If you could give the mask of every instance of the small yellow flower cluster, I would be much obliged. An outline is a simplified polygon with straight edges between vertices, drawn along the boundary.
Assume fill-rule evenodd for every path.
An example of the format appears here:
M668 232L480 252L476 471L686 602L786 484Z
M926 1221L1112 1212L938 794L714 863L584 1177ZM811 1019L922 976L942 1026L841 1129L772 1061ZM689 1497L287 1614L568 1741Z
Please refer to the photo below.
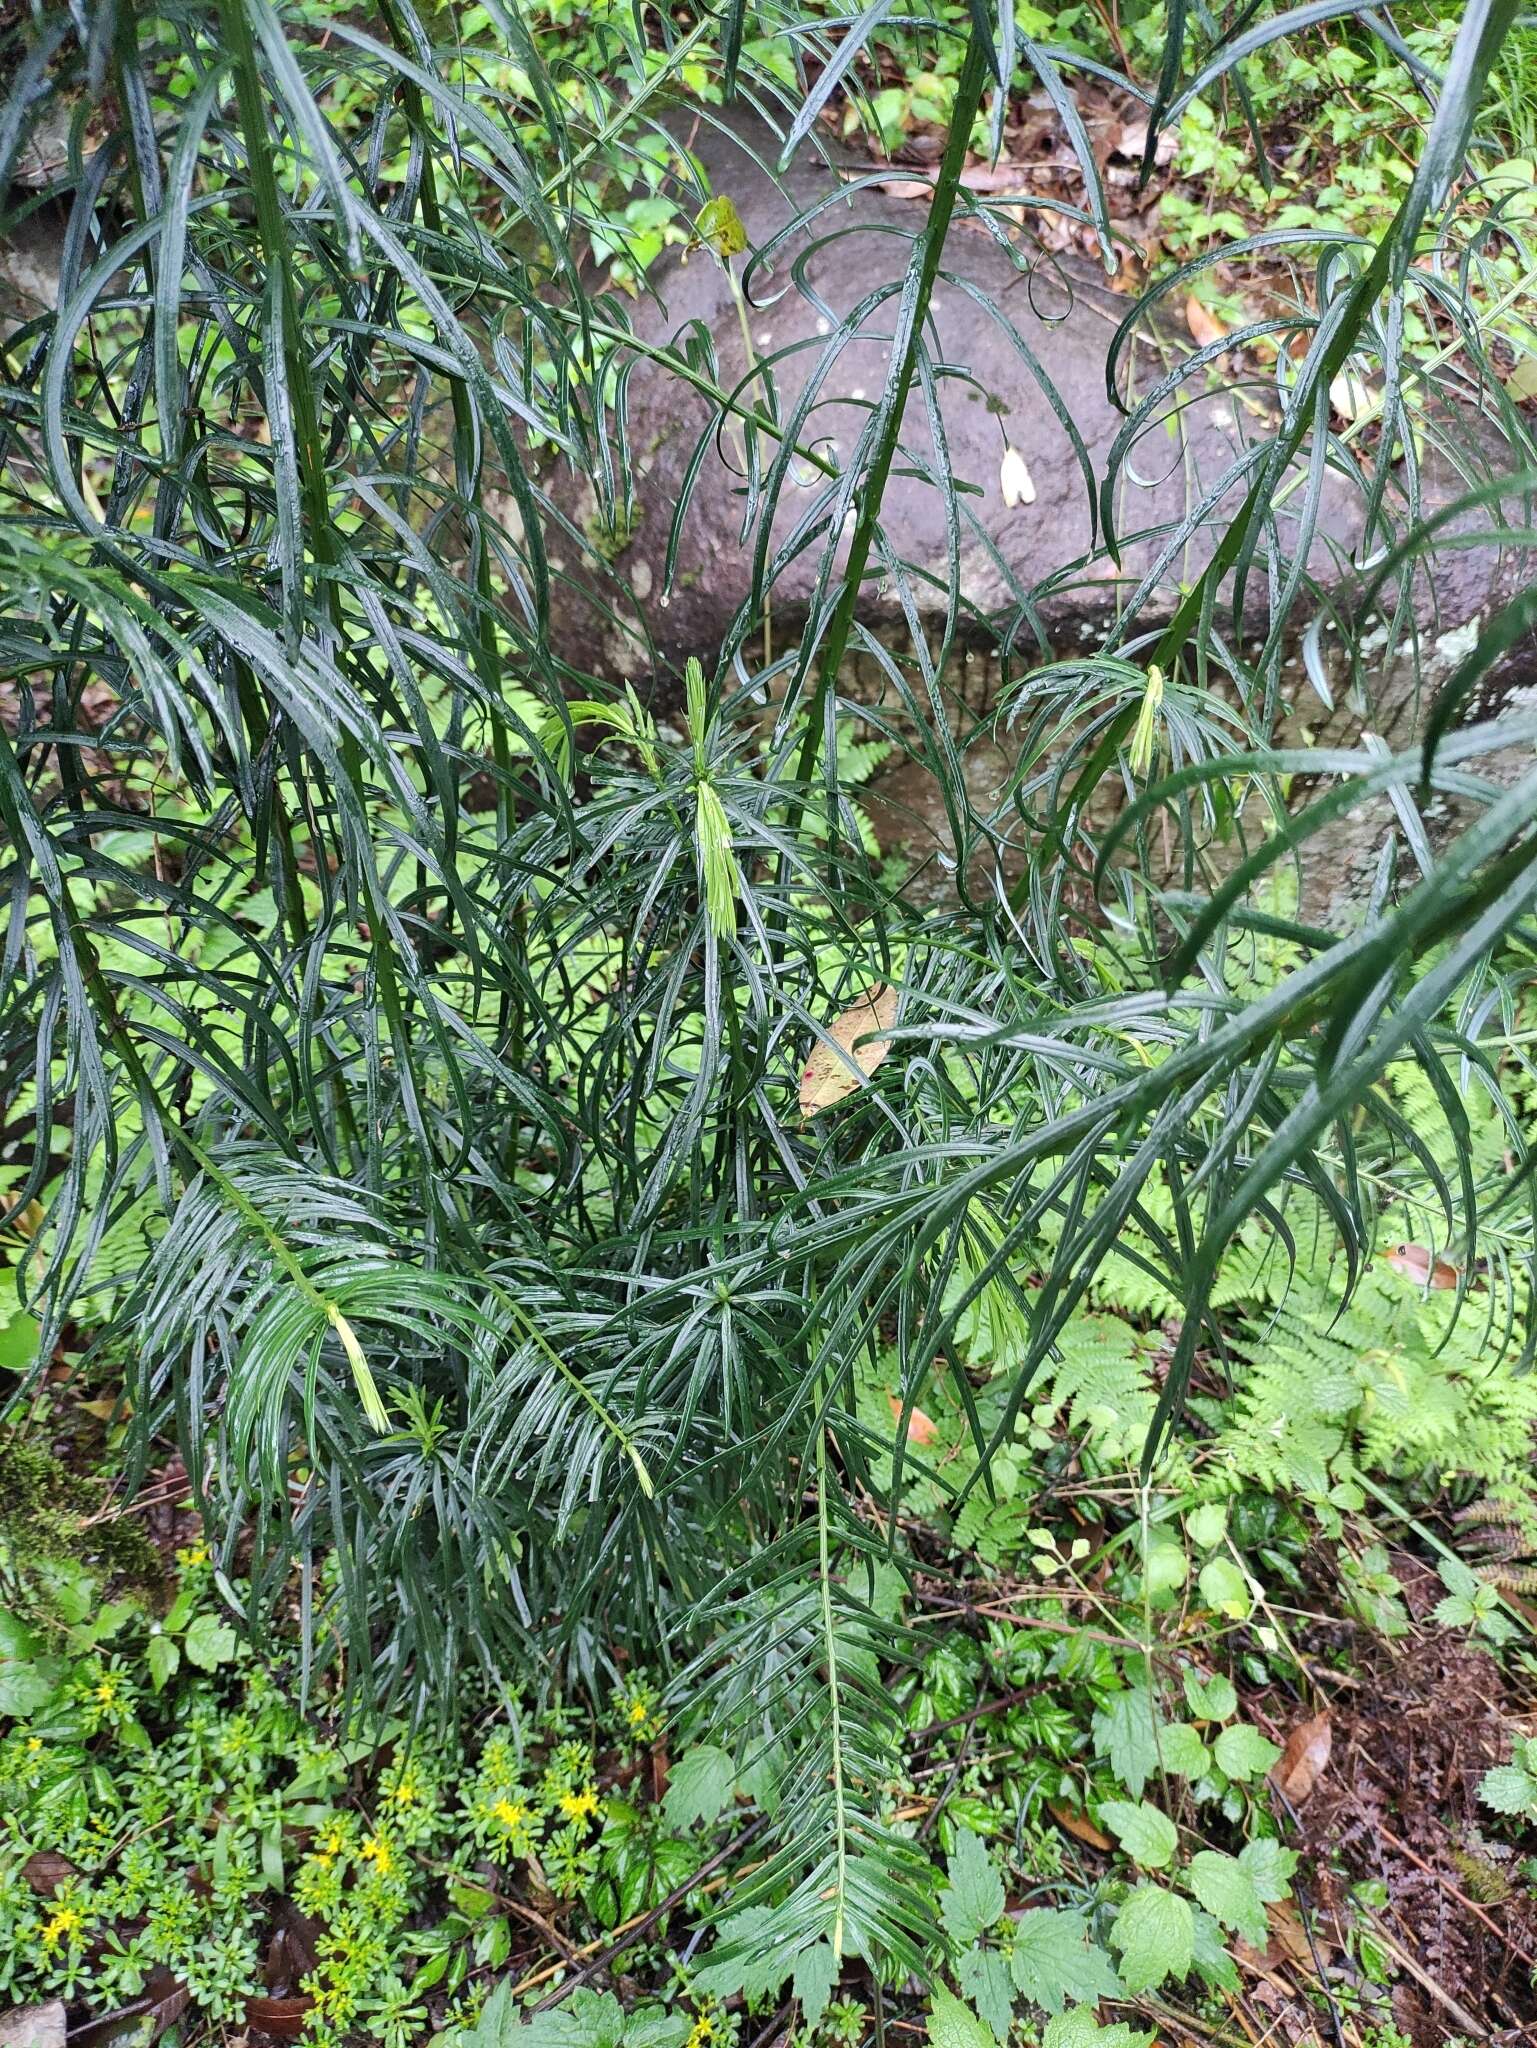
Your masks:
M594 1819L599 1811L599 1802L596 1789L589 1785L578 1791L568 1791L559 1796L557 1803L562 1814L573 1823Z
M41 1941L44 1949L51 1952L83 1929L84 1917L77 1908L67 1905L57 1909L41 1930Z
M361 1844L358 1852L360 1860L371 1863L377 1876L388 1876L394 1871L397 1861L395 1850L387 1837L380 1835L369 1835Z
M344 1834L339 1827L332 1825L321 1834L313 1846L312 1853L321 1864L329 1867L346 1847Z

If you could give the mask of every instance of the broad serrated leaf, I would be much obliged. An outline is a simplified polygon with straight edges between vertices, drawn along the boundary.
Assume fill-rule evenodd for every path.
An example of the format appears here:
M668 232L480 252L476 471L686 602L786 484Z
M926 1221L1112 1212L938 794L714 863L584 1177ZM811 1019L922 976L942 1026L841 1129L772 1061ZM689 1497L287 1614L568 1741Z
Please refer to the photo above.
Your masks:
M1069 1999L1084 2004L1119 1995L1121 1987L1109 1956L1092 1941L1085 1916L1068 1910L1037 1909L1024 1913L1018 1921L1011 1965L1014 1982L1020 1992L1050 2013L1057 2013Z
M1183 1679L1185 1695L1192 1716L1199 1720L1224 1721L1236 1711L1238 1702L1236 1690L1228 1678L1219 1673L1203 1680L1192 1668L1186 1668Z
M994 2036L990 2027L962 2001L941 1985L934 1987L929 2018L929 2048L995 2048Z
M1264 1907L1253 1877L1236 1858L1212 1851L1200 1851L1191 1860L1187 1879L1196 1898L1223 1926L1241 1935L1253 1947L1263 1951L1269 1936Z
M1226 1945L1222 1930L1210 1914L1197 1907L1193 1913L1194 1931L1192 1954L1193 1968L1203 1981L1214 1988L1226 1991L1237 1991L1240 1980L1237 1965Z
M1204 1778L1211 1768L1212 1758L1197 1729L1186 1721L1161 1726L1157 1732L1159 1761L1166 1772L1190 1779Z
M1178 1845L1178 1833L1173 1821L1145 1800L1139 1803L1109 1801L1101 1803L1098 1819L1114 1833L1129 1856L1144 1869L1161 1869L1171 1861Z
M1063 2012L1049 2021L1042 2039L1042 2048L1154 2048L1156 2038L1154 2032L1135 2029L1125 2022L1114 2022L1107 2026L1100 2025L1091 2007L1078 2006Z
M684 1752L670 1772L663 1800L663 1814L670 1828L685 1829L697 1822L710 1822L716 1819L732 1798L736 1774L733 1759L717 1745L701 1743Z
M1239 1852L1239 1862L1252 1879L1259 1897L1267 1903L1276 1903L1288 1896L1292 1877L1299 1859L1298 1852L1288 1848L1273 1837L1262 1837L1251 1841Z
M962 1991L988 2023L1000 2044L1008 2042L1013 2016L1013 1985L1008 1961L997 1949L970 1947L957 1960L956 1977Z
M1282 1755L1282 1750L1249 1724L1239 1723L1222 1730L1215 1740L1212 1752L1219 1767L1231 1780L1244 1781L1265 1775Z
M1507 1814L1522 1813L1537 1804L1537 1781L1518 1765L1508 1764L1493 1767L1486 1773L1479 1786L1479 1799L1494 1811Z
M1158 1765L1158 1753L1151 1704L1146 1692L1127 1689L1116 1694L1093 1717L1093 1732L1097 1754L1106 1758L1118 1780L1138 1799Z
M792 1990L801 2008L803 2021L808 2028L815 2028L824 2013L839 1975L839 1963L829 1942L819 1941L798 1953L792 1975Z
M1193 1912L1187 1900L1154 1884L1140 1885L1121 1908L1111 1930L1111 1941L1121 1954L1120 1975L1127 1991L1153 1990L1171 1976L1183 1979L1191 1968L1194 1934Z
M219 1621L217 1615L208 1609L194 1616L182 1640L182 1648L189 1662L206 1671L211 1671L234 1657L237 1645L236 1631L232 1627Z
M964 1948L993 1927L1005 1909L1005 1890L983 1843L970 1829L958 1829L954 1847L948 1862L948 1885L940 1892L939 1905L943 1923L958 1948Z

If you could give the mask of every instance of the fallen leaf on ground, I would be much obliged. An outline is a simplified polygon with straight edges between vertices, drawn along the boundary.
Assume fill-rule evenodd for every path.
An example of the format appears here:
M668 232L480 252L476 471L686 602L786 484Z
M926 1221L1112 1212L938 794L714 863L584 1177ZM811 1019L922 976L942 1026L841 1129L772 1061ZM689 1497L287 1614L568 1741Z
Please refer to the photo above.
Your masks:
M38 1850L28 1857L22 1868L23 1875L33 1891L44 1897L50 1897L79 1874L76 1866L58 1851Z
M1229 329L1205 307L1195 295L1191 294L1185 302L1185 317L1187 326L1194 340L1203 348L1226 337Z
M306 2019L314 2008L314 1997L301 1994L282 1998L247 1996L244 2009L247 2026L283 2040L297 2040L303 2031Z
M1290 1902L1268 1903L1266 1910L1271 1936L1270 1950L1277 1961L1283 1959L1312 1968L1313 1954L1304 1925L1295 1907ZM1320 1941L1320 1954L1324 1947Z
M799 1101L802 1117L808 1119L846 1097L874 1072L891 1051L890 1039L877 1037L860 1046L855 1041L889 1029L895 1022L899 998L896 989L876 983L836 1018L827 1028L828 1043L820 1039L812 1048L801 1077Z
M1429 1248L1416 1244L1401 1243L1382 1255L1386 1264L1421 1287L1436 1290L1452 1290L1458 1286L1462 1270L1445 1257L1433 1256Z
M937 1433L937 1424L920 1408L914 1407L910 1413L907 1430L908 1441L919 1446L927 1446L935 1440ZM903 1410L903 1403L899 1398L888 1393L887 1399L894 1421L899 1421Z
M1281 1758L1271 1773L1271 1781L1282 1795L1295 1806L1308 1798L1328 1764L1332 1745L1332 1728L1329 1714L1324 1711L1293 1728L1287 1737Z
M1115 1844L1111 1839L1084 1815L1064 1806L1048 1802L1048 1810L1053 1818L1064 1830L1077 1839L1097 1848L1113 1851Z

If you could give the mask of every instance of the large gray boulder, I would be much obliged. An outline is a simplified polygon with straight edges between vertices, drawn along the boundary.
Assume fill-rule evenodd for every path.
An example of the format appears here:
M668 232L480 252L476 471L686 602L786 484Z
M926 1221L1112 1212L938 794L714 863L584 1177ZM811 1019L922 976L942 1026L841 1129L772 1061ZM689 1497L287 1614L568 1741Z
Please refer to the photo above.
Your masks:
M1206 560L1245 485L1221 482L1274 424L1274 400L1228 358L1183 384L1125 449L1127 411L1194 347L1172 319L1148 324L1119 353L1119 404L1107 387L1107 359L1129 304L1084 257L1056 257L957 217L933 298L929 345L936 380L912 397L881 517L890 553L911 568L907 595L931 644L955 598L960 634L945 684L952 730L967 733L1036 662L1098 646L1140 584L1137 630L1153 631ZM815 402L799 438L847 457L889 377L894 295L927 203L872 180L856 186L809 149L778 179L765 170L777 143L761 126L744 122L709 130L695 145L710 190L732 198L753 251L745 322L724 266L704 247L664 259L650 280L656 298L634 309L635 332L653 344L710 336L721 383L762 404L762 375L773 374L783 417L815 379ZM591 480L555 464L543 481L566 523L550 543L561 572L550 640L575 669L642 681L666 707L685 656L736 650L749 677L764 663L762 626L743 631L753 569L740 436L728 428L698 455L713 409L667 367L641 360L625 386L627 429L635 464L634 517L610 524ZM1391 647L1381 634L1366 697L1337 687L1332 707L1313 691L1299 653L1287 656L1283 737L1355 744L1368 729L1395 747L1408 744L1435 689L1528 570L1523 558L1480 548L1446 553L1415 586L1408 628ZM891 766L869 795L882 842L910 854L932 853L927 886L941 897L953 887L947 804L926 767L912 759ZM1351 478L1348 459L1329 474L1306 561L1309 583L1347 608L1360 564L1365 474ZM1308 893L1319 913L1363 894L1391 813L1386 806L1315 847ZM1467 468L1430 456L1421 487L1428 507L1509 460L1475 414L1443 402L1444 445L1467 444ZM780 653L803 626L823 561L820 537L784 566L771 588L772 646ZM970 801L980 815L993 808L1013 762L1003 727L965 752ZM860 621L899 655L913 643L889 576L866 581ZM792 469L771 528L777 548L804 518L823 482L803 464ZM846 698L892 707L879 662L868 654L847 663L839 685ZM1529 646L1502 665L1478 707L1485 715L1537 668ZM1207 522L1146 587L1172 530L1210 494ZM1106 551L1095 498L1114 461L1119 564ZM1280 550L1292 553L1303 491L1298 479L1275 505ZM1007 504L1000 470L1006 447L1022 458L1032 496ZM954 565L948 497L925 472L947 466L962 489ZM1245 625L1259 627L1268 601L1263 566L1248 581ZM784 239L786 224L820 204L814 223ZM1313 605L1307 584L1294 607L1300 624Z
M1111 342L1130 305L1085 258L1044 254L1015 223L992 234L974 219L956 218L933 299L928 348L937 373L931 392L915 391L904 424L904 448L883 499L882 518L893 554L916 572L911 591L922 614L937 622L950 606L951 501L923 471L949 468L960 488L957 579L963 631L980 640L1019 614L1022 645L1038 636L1069 649L1088 622L1103 622L1155 563L1167 533L1235 468L1272 413L1253 387L1224 389L1219 376L1163 407L1117 464L1116 524L1125 544L1119 569L1105 552L1096 499L1128 417L1106 387ZM752 250L773 252L746 270L753 303L740 308L723 265L706 247L665 257L649 280L656 297L635 307L634 328L650 344L711 337L721 382L760 407L768 375L788 416L812 379L816 398L798 438L847 459L888 381L896 287L928 207L926 183L852 182L807 148L780 179L767 173L776 138L749 123L709 130L695 146L710 188L736 204ZM556 651L576 668L632 677L676 667L686 654L716 656L752 584L741 433L728 427L695 463L713 408L668 367L641 360L626 383L627 432L636 467L635 517L610 521L591 479L556 463L544 482L571 529L551 541L563 577L551 636ZM1334 583L1359 530L1359 494L1331 482L1310 554L1310 569ZM803 623L822 561L817 539L784 568L773 584L772 621L776 646ZM1143 397L1187 350L1145 327L1123 351L1117 379L1127 400ZM1168 563L1142 616L1165 616L1243 491L1237 482L1214 502L1209 528ZM805 517L824 480L795 463L771 530L778 546ZM1007 447L1016 450L1028 482L1025 502L1007 504L1000 467ZM871 625L898 617L895 596L871 580L861 612ZM797 214L822 206L807 230L780 239ZM1300 491L1279 514L1283 540L1301 505ZM678 548L670 584L665 565L671 538ZM774 444L760 436L760 461L770 460Z

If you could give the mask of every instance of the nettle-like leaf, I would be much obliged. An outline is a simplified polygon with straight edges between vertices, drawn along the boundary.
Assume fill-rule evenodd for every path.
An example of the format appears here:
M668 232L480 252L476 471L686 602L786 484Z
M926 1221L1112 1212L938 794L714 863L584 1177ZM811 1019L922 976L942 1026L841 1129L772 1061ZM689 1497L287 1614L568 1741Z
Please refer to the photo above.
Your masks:
M1004 1886L982 1841L967 1828L956 1830L955 1845L948 1862L949 1882L939 1895L940 1914L946 1930L958 1948L965 1948L997 1924L1006 1904Z
M1184 1979L1193 1962L1195 1930L1191 1906L1184 1898L1155 1884L1140 1884L1120 1909L1111 1930L1111 1941L1120 1954L1120 1976L1128 1992L1154 1989L1171 1977Z
M1121 1986L1109 1957L1092 1939L1086 1917L1073 1911L1041 1908L1024 1912L1017 1923L1011 1966L1015 1986L1026 1997L1050 2013L1058 2013L1068 2000L1088 2004L1120 1994Z
M736 1782L736 1770L733 1760L724 1750L707 1742L691 1746L670 1769L662 1808L669 1827L684 1829L697 1822L713 1822L731 1800Z
M1178 1845L1178 1829L1162 1812L1144 1800L1136 1804L1120 1801L1101 1802L1098 1812L1099 1821L1115 1835L1128 1855L1144 1869L1162 1869L1172 1860Z
M1093 1733L1097 1754L1106 1757L1115 1776L1138 1799L1145 1786L1158 1767L1159 1755L1152 1703L1146 1690L1127 1688L1116 1693L1093 1716Z
M1230 1778L1242 1782L1265 1776L1281 1758L1282 1749L1249 1724L1239 1723L1221 1729L1214 1742L1213 1753L1219 1768Z
M995 2033L978 2015L940 1984L934 1988L929 2014L928 2037L934 2048L994 2048Z
M1496 1812L1508 1815L1524 1814L1537 1809L1537 1776L1518 1762L1492 1767L1480 1781L1479 1796L1482 1802Z
M957 1958L955 1972L960 1988L992 2030L1001 2045L1009 2040L1014 2014L1014 1987L1009 1960L996 1948L970 1947Z

